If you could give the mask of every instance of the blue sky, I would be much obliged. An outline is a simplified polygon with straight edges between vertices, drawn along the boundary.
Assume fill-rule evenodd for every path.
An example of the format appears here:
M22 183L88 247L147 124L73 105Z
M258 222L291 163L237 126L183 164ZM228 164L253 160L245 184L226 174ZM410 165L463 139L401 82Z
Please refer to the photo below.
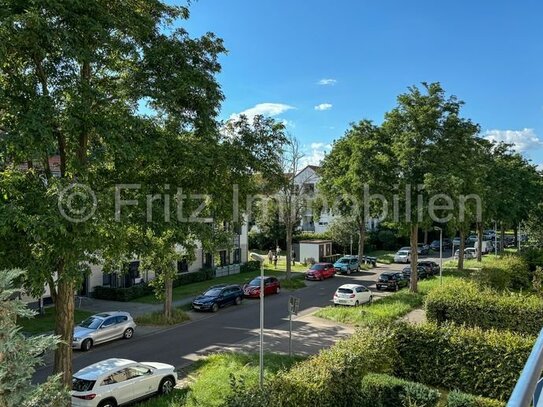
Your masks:
M193 37L211 30L224 40L229 53L221 58L223 70L218 78L226 97L220 117L226 119L241 112L268 114L286 122L289 131L304 144L307 162L316 164L332 141L342 136L351 122L366 118L381 123L385 112L395 107L395 97L414 83L440 81L447 92L465 101L464 115L481 125L483 136L514 143L520 151L537 164L543 164L543 6L543 2L533 1L401 1L338 0L334 2L318 0L199 0L192 3L190 21L182 23Z

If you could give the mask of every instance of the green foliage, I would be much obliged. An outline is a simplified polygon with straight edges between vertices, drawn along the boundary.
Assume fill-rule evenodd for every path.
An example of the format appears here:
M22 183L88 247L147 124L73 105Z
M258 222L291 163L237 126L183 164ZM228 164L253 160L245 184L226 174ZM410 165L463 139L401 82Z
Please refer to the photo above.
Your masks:
M144 325L163 326L174 325L191 320L186 312L178 308L174 308L169 318L165 317L164 312L157 312L141 315L134 318L137 324Z
M361 400L360 407L398 407L402 406L409 407L436 407L440 399L440 393L436 390L421 384L404 380L391 376L383 374L368 374L362 378Z
M472 273L472 278L483 287L490 287L497 290L529 290L532 286L532 275L527 264L520 256L514 255L506 255L498 258L487 256L480 271Z
M215 270L209 268L205 268L198 271L189 273L180 274L174 279L173 286L176 287L193 283L205 281L213 279L215 276Z
M528 265L530 271L535 271L537 267L543 267L543 248L527 248L522 250L521 255L524 260Z
M298 242L302 240L333 240L331 234L328 232L319 233L311 232L301 232L299 233L294 235L293 238L293 242Z
M505 402L497 400L473 395L464 393L454 390L449 393L447 399L446 407L505 407Z
M21 331L26 335L34 335L54 332L56 315L56 307L45 307L43 315L38 315L19 319L18 323L21 327ZM94 314L91 312L79 309L74 309L74 323L80 322Z
M16 324L17 318L32 318L36 313L31 310L20 300L13 298L21 293L15 282L20 280L24 273L20 270L1 270L0 276L0 406L5 407L13 407L17 406L32 407L38 405L46 407L62 407L68 403L69 395L66 388L61 385L58 376L51 376L45 383L38 386L32 385L31 380L36 366L43 363L42 354L46 351L55 347L59 341L57 336L43 335L25 338Z
M132 286L128 288L118 288L102 286L96 286L92 294L94 298L106 300L115 301L127 302L146 295L153 293L153 288L146 284L138 284Z
M474 283L466 281L460 281L454 283L441 286L431 290L426 299L427 318L439 324L448 321L469 326L477 326L483 329L501 329L514 331L531 335L537 335L543 326L543 300L535 295L523 295L516 293L505 293L501 294L493 290L482 288Z
M536 338L507 331L487 330L457 326L452 324L436 325L431 323L412 325L404 323L397 325L395 342L399 357L394 374L400 377L433 386L457 389L466 392L503 400L509 396L531 351Z
M305 281L301 278L291 278L289 279L285 279L281 280L281 288L283 289L290 290L294 290L302 288L306 286Z
M260 262L255 260L250 260L244 264L243 263L240 267L240 273L256 272L260 270Z

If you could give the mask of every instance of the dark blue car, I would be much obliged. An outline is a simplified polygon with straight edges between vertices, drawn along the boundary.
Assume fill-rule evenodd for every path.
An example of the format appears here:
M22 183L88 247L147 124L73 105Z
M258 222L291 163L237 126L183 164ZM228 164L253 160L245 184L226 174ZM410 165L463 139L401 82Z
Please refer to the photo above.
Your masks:
M236 285L217 285L211 287L202 294L193 300L192 307L195 310L216 312L221 307L232 304L239 305L243 299L243 292L240 286Z

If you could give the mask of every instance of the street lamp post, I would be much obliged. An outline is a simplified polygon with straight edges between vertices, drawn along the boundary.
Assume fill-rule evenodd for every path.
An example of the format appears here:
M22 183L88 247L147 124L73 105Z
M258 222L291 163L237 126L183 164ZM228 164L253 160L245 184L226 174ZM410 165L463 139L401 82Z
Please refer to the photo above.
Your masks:
M443 230L441 227L435 226L434 229L435 230L440 232L440 279L440 285L444 284L443 283L442 277L443 265ZM454 251L454 245L453 247L453 253Z
M259 385L261 389L263 386L264 378L263 374L264 370L263 347L264 340L264 268L263 266L265 258L257 253L251 253L250 256L252 259L260 262L260 268L261 272L260 277L260 336L259 340L260 344L259 355Z

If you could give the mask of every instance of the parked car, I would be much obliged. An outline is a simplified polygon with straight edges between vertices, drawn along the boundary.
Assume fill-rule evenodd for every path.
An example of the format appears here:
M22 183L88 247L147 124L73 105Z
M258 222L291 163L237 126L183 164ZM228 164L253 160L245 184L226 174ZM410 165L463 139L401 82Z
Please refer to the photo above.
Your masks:
M476 252L474 248L467 248L465 249L464 250L464 259L472 259L476 257ZM454 257L454 259L458 259L459 257L460 250L458 248L455 252Z
M418 243L420 244L417 244L417 253L421 255L427 255L429 252L430 246L426 244L422 243Z
M481 243L481 252L484 254L486 254L493 251L494 250L494 246L492 241L488 240L483 240ZM478 241L476 241L474 245L475 250L479 249L478 248Z
M368 303L373 300L373 296L370 290L363 285L351 284L346 284L339 287L336 291L333 298L334 305L346 305L357 306L364 303Z
M309 280L323 280L326 278L333 277L336 271L332 263L317 263L313 265L307 270L305 274L305 278Z
M234 304L241 305L244 293L240 286L236 285L228 285L224 284L222 285L216 285L211 287L199 296L194 299L192 303L192 309L200 311L208 311L217 312L222 307Z
M256 277L248 283L243 286L243 292L246 297L256 298L260 298L260 289L261 281L260 277ZM279 280L275 277L268 277L264 276L264 295L275 294L279 294L281 288Z
M475 235L469 235L467 239L466 238L466 242L472 244L476 242L478 240L477 235L473 234Z
M490 239L494 239L496 232L493 230L484 230L483 233L484 236Z
M411 259L411 256L410 251L404 250L399 250L394 256L394 262L397 263L409 263Z
M359 262L357 256L344 256L337 260L333 265L335 269L336 273L349 274L353 272L359 271Z
M461 238L459 237L455 237L452 242L454 246L460 246L461 242Z
M391 289L396 291L403 287L408 286L409 282L402 273L398 272L383 272L379 277L376 286L378 290L385 289L383 290Z
M417 266L417 279L424 279L428 277L428 274L425 267L423 266ZM405 278L409 280L411 276L411 268L410 266L403 268L402 273L404 274Z
M443 244L443 250L446 250L451 248L452 246L452 240L447 238L445 240L444 238L442 242ZM431 249L435 251L439 251L440 249L440 242L439 240L435 240L431 242L430 247Z
M116 311L114 312L106 312L97 314L89 317L75 326L73 335L72 348L87 351L94 345L118 339L129 339L133 337L136 325L130 314L126 312Z
M407 247L402 247L397 251L409 251L409 252L411 251L411 247L409 246L405 246Z
M95 363L80 370L73 374L71 396L71 407L116 407L147 398L155 394L168 394L174 389L177 379L177 375L172 365L155 362L145 362L139 363L131 360L112 358Z
M418 265L426 268L426 273L430 276L438 275L440 271L440 267L436 262L427 260L423 260L425 261L420 261L419 260Z

